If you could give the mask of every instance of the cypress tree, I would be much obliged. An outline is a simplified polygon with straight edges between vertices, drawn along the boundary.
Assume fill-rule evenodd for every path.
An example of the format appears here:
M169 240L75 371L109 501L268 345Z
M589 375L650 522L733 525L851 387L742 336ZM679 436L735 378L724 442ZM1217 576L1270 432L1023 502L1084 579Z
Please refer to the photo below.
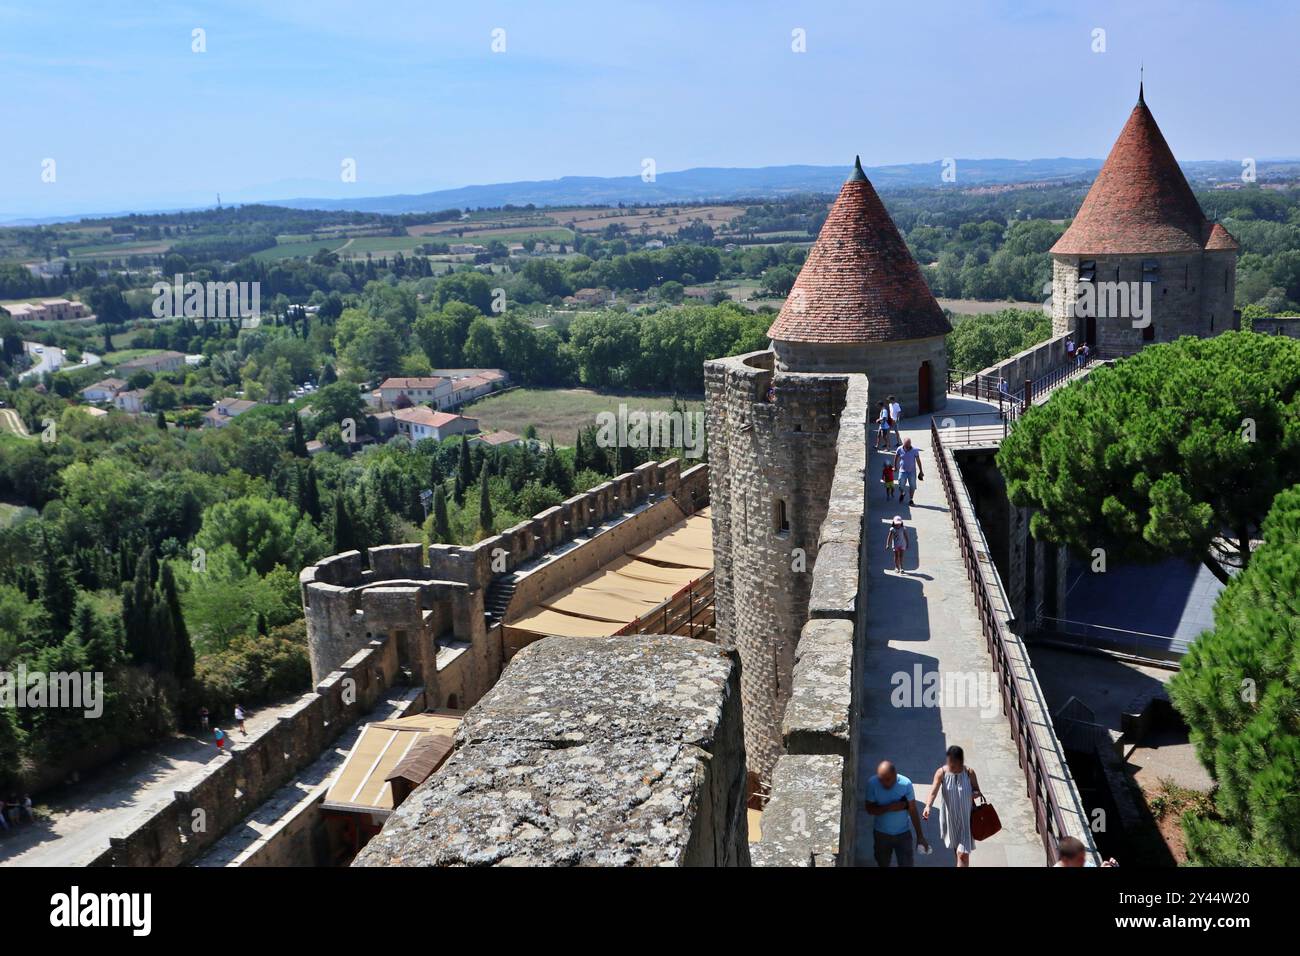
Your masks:
M300 495L303 512L309 515L314 521L319 522L322 516L322 512L318 486L313 464L309 463L307 466L300 482Z
M474 477L467 437L463 436L460 448L458 468L454 493L454 497L458 505L463 505L467 489Z
M341 488L335 495L334 504L333 549L336 554L355 549L356 532Z
M296 457L307 458L307 451L305 438L302 425L301 416L295 413L293 417L292 428L291 451Z
M159 409L156 418L156 425L158 429L166 431L167 427L167 422L163 410Z
M170 619L170 634L173 645L171 656L173 663L173 674L183 682L193 679L195 667L195 656L192 644L183 615L174 574L170 563L164 563L161 567L159 585L161 604Z
M441 483L434 490L433 508L434 524L433 530L438 543L450 544L452 538L449 521L446 495Z
M67 558L57 552L46 533L42 530L42 567L39 585L41 602L48 616L52 632L60 637L66 634L72 622L72 616L76 595L76 589L71 569Z
M479 523L481 534L485 537L491 534L493 529L494 517L490 496L488 471L484 468L481 474L479 512Z

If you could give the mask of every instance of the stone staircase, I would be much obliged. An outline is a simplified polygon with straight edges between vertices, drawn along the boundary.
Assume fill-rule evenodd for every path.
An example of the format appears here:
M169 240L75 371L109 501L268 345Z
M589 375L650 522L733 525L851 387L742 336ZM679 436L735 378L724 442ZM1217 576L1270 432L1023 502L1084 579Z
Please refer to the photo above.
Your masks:
M485 612L489 626L502 622L516 591L518 584L518 575L512 572L495 579L489 587L485 599Z

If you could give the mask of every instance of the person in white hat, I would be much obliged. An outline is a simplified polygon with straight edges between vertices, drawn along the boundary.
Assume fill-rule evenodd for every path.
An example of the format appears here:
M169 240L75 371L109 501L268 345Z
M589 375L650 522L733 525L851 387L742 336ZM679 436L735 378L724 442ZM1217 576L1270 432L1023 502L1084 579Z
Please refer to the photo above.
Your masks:
M896 515L893 519L887 535L886 550L893 549L894 563L894 569L901 574L906 573L903 566L904 559L908 544L908 538L902 517Z

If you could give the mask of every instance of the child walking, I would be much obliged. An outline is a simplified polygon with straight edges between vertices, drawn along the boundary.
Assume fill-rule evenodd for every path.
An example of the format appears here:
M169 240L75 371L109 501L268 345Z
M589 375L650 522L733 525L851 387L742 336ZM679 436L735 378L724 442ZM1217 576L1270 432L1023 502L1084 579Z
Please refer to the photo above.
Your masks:
M906 574L903 566L905 554L908 546L908 537L901 516L894 516L886 539L886 550L893 549L894 563L894 570L901 574Z
M887 461L882 468L882 481L885 486L887 500L894 498L894 473L892 463Z

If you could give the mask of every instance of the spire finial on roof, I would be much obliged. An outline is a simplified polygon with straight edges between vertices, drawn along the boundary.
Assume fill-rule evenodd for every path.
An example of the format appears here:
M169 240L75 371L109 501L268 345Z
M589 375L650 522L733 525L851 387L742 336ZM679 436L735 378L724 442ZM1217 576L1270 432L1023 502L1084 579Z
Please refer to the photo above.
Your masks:
M1138 103L1144 105L1144 64L1140 64L1140 79Z
M847 182L868 181L860 161L860 156L855 156L855 165Z

